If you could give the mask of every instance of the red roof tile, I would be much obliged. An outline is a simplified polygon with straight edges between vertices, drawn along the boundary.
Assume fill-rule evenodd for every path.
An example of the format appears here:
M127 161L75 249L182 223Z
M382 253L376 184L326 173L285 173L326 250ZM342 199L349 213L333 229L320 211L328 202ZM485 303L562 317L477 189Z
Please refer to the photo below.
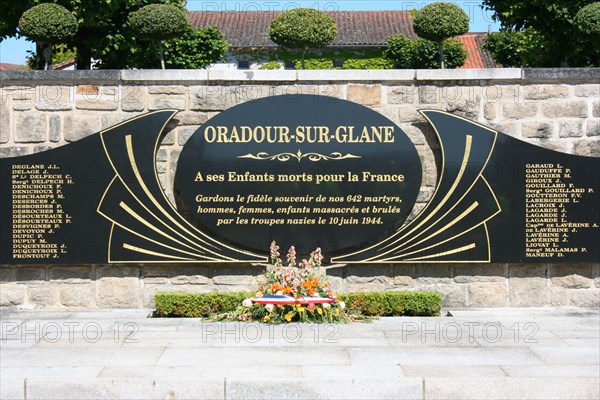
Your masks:
M467 58L464 65L460 69L467 69L490 68L495 68L500 67L493 60L490 53L482 48L482 45L485 41L487 37L486 33L470 32L456 38L460 40L467 51Z
M415 37L410 13L405 11L333 11L328 13L337 23L338 33L331 45L338 46L386 46L388 37L399 33L409 37ZM269 38L269 28L271 21L281 12L252 12L227 12L193 11L188 13L188 19L196 28L214 26L223 32L227 41L234 47L254 47L277 46Z
M21 65L20 65L5 63L0 63L0 70L15 70L22 69L25 67Z

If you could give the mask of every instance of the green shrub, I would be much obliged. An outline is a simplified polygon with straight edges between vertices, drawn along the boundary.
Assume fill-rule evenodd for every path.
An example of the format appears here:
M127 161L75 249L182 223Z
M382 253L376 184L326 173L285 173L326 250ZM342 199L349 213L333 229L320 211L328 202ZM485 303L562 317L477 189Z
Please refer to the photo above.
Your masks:
M78 29L78 24L76 18L64 7L56 4L46 3L42 3L29 9L23 13L19 21L19 25L20 33L32 40L49 44L54 44L61 43L73 37L76 33Z
M128 24L142 40L157 41L169 39L180 35L185 32L188 25L186 13L182 8L173 5L165 4L151 4L129 14L128 19Z
M398 35L388 38L388 48L384 51L384 55L397 69L417 69L440 68L440 63L439 59L440 55L439 48L434 42L424 39L411 39L402 35ZM445 64L446 68L456 68L462 66L466 60L467 53L460 41L455 39L448 39L443 42Z
M600 39L600 2L595 2L584 7L578 11L575 17L574 22L579 31L597 40Z
M254 292L238 292L234 293L207 293L203 294L191 293L157 293L155 297L156 313L162 317L187 317L192 318L207 317L215 313L226 312L234 310L241 304L244 299L254 296Z
M270 61L267 63L263 64L260 68L260 69L267 70L276 70L281 69L281 63L277 61Z
M339 295L339 300L344 301L348 312L369 316L435 316L440 314L441 306L441 296L438 292L424 291L407 292L358 292ZM163 317L208 317L217 313L232 312L239 307L244 299L255 296L253 292L239 292L235 293L208 293L204 294L192 293L156 293L155 302L157 315Z
M342 69L364 70L371 69L390 69L394 68L394 64L389 60L383 57L375 57L373 58L365 58L363 59L353 58L345 60Z
M301 50L301 58L303 67L306 52L310 49L315 49L323 47L331 43L337 34L337 29L335 21L325 12L313 9L305 8L298 8L284 12L275 18L271 22L269 34L271 40L279 45L289 49L297 49Z

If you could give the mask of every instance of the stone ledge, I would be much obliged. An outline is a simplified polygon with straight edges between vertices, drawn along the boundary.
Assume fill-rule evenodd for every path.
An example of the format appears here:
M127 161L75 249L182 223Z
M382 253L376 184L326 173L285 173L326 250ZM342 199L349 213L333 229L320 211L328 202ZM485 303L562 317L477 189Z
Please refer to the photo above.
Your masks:
M557 80L593 80L596 84L600 78L600 68L538 68L534 69L522 69L524 80L548 80L552 81Z
M0 81L4 84L15 82L45 81L54 82L82 81L103 82L123 81L146 82L214 82L225 81L248 82L308 82L312 81L343 82L361 82L378 81L382 82L411 81L484 80L540 80L551 81L574 80L587 80L595 82L600 78L600 68L553 68L535 69L499 68L493 69L402 70L216 70L88 70L54 71L0 71Z
M441 80L520 80L522 77L522 70L518 68L500 68L496 69L445 69L447 70L436 69L416 70L416 81Z

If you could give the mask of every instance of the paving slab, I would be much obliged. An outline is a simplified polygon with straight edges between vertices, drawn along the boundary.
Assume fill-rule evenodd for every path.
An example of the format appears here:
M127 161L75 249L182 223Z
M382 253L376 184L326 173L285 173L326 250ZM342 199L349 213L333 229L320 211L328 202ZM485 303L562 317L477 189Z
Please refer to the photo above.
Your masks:
M507 399L600 398L600 309L541 308L450 309L451 317L420 318L416 317L382 318L371 323L341 324L294 324L274 326L242 323L216 323L198 319L165 319L147 318L151 310L32 310L0 309L0 399L141 398L153 399L188 398L200 399L297 398Z

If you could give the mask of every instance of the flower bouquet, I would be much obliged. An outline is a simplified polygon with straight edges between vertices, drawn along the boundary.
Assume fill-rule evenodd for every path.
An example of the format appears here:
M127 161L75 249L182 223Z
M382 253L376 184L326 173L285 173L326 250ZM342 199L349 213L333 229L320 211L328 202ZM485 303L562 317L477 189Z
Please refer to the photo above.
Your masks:
M254 298L245 299L240 306L234 312L223 315L217 319L261 322L273 324L295 322L345 322L349 320L349 316L344 312L345 306L344 302L338 301L325 275L319 270L323 257L319 248L312 252L308 260L304 259L297 263L295 247L290 247L286 257L287 264L284 265L279 252L279 247L274 241L270 247L271 265L259 279L260 284Z

